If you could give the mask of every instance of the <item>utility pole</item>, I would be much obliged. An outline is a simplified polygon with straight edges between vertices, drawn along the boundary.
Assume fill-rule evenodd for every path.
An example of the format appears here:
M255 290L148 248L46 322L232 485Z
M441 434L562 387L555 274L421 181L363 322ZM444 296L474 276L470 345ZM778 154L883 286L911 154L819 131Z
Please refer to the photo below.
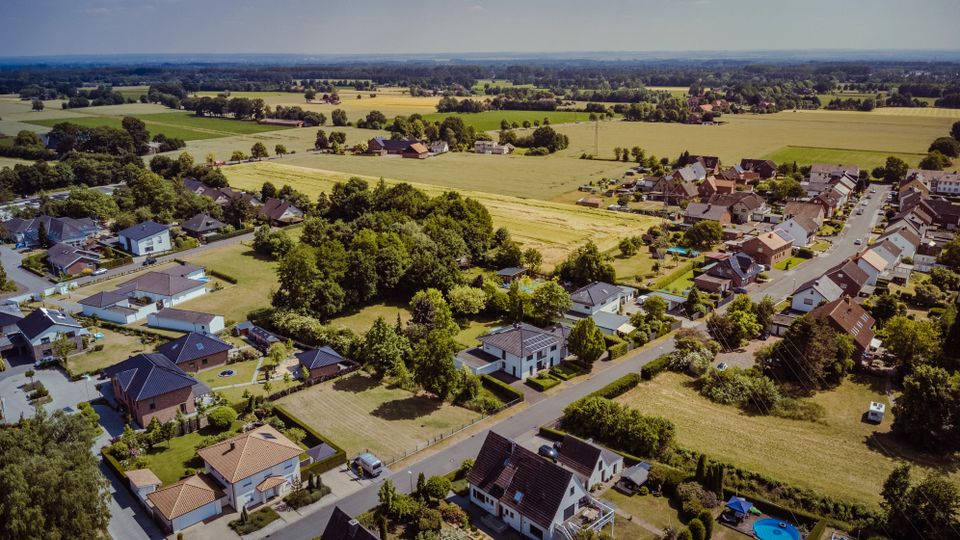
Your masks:
M599 117L595 122L595 151L594 155L599 158Z

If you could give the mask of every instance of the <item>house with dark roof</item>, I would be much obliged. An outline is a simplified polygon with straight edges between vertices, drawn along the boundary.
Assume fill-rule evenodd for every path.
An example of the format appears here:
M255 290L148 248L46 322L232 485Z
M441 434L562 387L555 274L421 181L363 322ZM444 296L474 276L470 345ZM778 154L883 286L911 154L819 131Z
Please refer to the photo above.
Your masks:
M84 245L95 235L99 232L99 228L95 221L89 218L75 219L67 217L53 217L44 215L29 219L13 218L3 222L0 228L4 239L15 243L17 248L27 248L40 247L42 243L40 237L41 230L46 237L46 245L62 243L78 247Z
M588 488L573 471L550 461L490 430L467 477L470 502L496 517L526 538L543 539L569 538L584 528L598 531L613 520L613 509L593 498L588 492ZM592 511L583 512L588 506Z
M755 216L759 218L766 210L766 205L764 200L758 195L752 192L746 191L740 191L728 194L716 194L709 199L708 203L712 205L726 207L730 212L732 223L744 224L752 222Z
M219 515L223 511L221 501L224 496L224 492L216 481L209 474L199 473L187 477L171 485L158 488L146 494L155 518L168 533L175 533L196 524Z
M420 143L420 141L412 138L408 139L403 138L395 139L388 138L380 136L369 139L368 144L368 152L373 154L384 155L400 155L412 144Z
M607 482L623 470L624 466L624 458L615 452L565 433L563 440L558 444L558 463L572 470L577 474L584 486L591 487L598 484Z
M702 199L707 199L716 194L729 194L735 192L737 187L737 182L734 180L709 176L699 187L699 194Z
M205 213L201 213L192 217L181 223L180 228L186 233L191 236L204 239L218 232L227 225L221 221L216 219Z
M226 364L233 346L213 335L203 333L191 332L174 340L168 342L158 347L157 352L163 355L181 369L188 372L196 372Z
M16 355L21 352L24 342L19 335L20 331L17 323L24 318L23 314L18 305L13 304L0 304L0 352L3 356Z
M861 354L870 350L871 342L875 335L872 329L875 321L871 315L859 304L853 301L852 297L846 296L820 306L816 309L810 312L810 316L827 319L837 331L850 335L853 339L855 348Z
M153 418L157 418L161 423L174 420L178 412L185 415L195 413L195 401L194 386L200 383L189 376L162 353L141 353L104 370L105 375L111 379L111 386L115 399L124 406L132 418L141 426L147 426Z
M824 275L838 285L845 294L855 297L859 295L866 285L869 278L868 274L862 269L852 259L848 259L827 271Z
M743 288L755 281L762 269L755 259L746 253L737 252L711 266L705 273L695 278L694 282L699 289L703 285L702 289L714 292L716 288L710 289L710 280L700 279L707 276L730 282L728 288Z
M691 225L695 224L701 221L715 221L722 225L726 225L730 223L732 218L729 207L721 205L715 205L708 203L690 202L684 212L683 217L684 223Z
M21 343L22 351L29 355L33 361L50 361L54 360L53 342L63 335L75 345L74 353L84 349L83 336L89 335L88 331L75 319L65 311L44 307L40 307L16 322L20 335L26 341Z
M577 316L590 316L602 311L613 313L618 313L621 307L636 296L636 289L602 282L595 282L578 289L570 294L571 305L570 312Z
M205 273L203 267L188 264L184 264L161 270L142 273L119 285L114 292L127 297L146 298L159 303L164 307L174 306L180 303L200 296L206 293Z
M96 269L100 261L99 255L93 252L63 243L57 243L50 247L47 252L47 263L54 275L79 275L85 272L90 273Z
M223 315L171 308L165 308L147 316L148 325L152 327L187 332L217 334L223 331L225 322Z
M168 251L172 249L169 227L150 220L126 228L118 233L119 243L122 249L136 256L148 255Z
M743 158L745 159L741 159L740 166L743 170L757 173L761 179L767 179L775 177L777 172L777 167L776 163L770 160Z
M276 227L302 222L304 218L304 213L288 201L274 198L269 198L259 210L260 217Z
M298 360L304 380L318 382L332 378L356 367L356 363L345 358L328 345L319 348L303 351L294 355Z
M152 313L157 312L157 306L155 302L149 299L140 299L111 291L103 291L82 299L79 302L83 316L92 317L120 324L131 324L148 317Z
M479 375L502 371L516 378L525 379L550 368L562 361L568 356L567 341L570 329L561 325L556 325L543 329L523 322L495 329L477 339L481 342L481 347L473 347L459 352L454 361L456 366Z
M508 267L500 269L496 273L497 277L504 283L507 284L520 279L527 274L527 269L520 267Z
M339 506L335 506L328 522L319 540L380 540L379 536L366 529L356 520L343 511Z
M679 180L673 176L665 176L656 180L652 186L646 193L647 199L654 201L662 201L669 205L679 205L681 201L691 201L699 196L699 187L695 182L689 181Z

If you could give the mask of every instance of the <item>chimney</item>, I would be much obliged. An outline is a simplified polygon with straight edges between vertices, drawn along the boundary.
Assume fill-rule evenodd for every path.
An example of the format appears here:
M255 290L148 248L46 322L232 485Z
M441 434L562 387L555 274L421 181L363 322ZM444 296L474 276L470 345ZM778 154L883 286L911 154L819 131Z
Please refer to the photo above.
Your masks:
M355 519L350 519L348 523L349 535L351 538L355 536L357 531L359 527L359 522Z
M235 442L232 441L230 442L229 451L233 451L235 448Z

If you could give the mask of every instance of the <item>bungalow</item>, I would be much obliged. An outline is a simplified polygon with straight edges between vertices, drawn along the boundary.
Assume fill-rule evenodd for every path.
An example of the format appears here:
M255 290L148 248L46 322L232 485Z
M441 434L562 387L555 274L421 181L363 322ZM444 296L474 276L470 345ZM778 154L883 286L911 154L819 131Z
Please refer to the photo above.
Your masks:
M54 357L52 343L63 335L74 344L74 352L84 350L84 339L89 333L82 325L66 312L44 307L39 307L15 323L19 332L26 342L22 345L26 348L26 352L33 361L51 361Z
M622 456L605 448L593 444L568 434L565 434L558 447L558 462L576 473L583 485L588 488L607 482L623 470L624 460Z
M845 291L835 282L826 276L822 276L800 286L793 294L791 301L791 309L795 311L806 313L813 310L823 303L831 302L843 296Z
M251 325L246 331L245 335L254 347L263 352L267 352L274 343L282 343L286 341L275 334L274 334L258 326Z
M127 228L118 233L119 242L122 249L136 256L158 253L168 251L172 249L169 227L150 220L143 222Z
M149 326L157 328L189 332L217 334L224 330L224 319L223 315L212 314L203 312L177 309L173 308L164 308L155 313L150 313L147 318Z
M63 243L57 243L48 249L47 256L47 261L50 268L54 275L77 275L91 272L96 269L100 261L99 255L93 252L85 250Z
M290 491L294 483L300 481L300 454L305 451L270 425L265 425L226 440L201 449L196 452L204 463L205 472L215 478L224 489L227 504L237 509L241 509L267 502Z
M470 502L499 519L526 538L549 540L571 537L583 528L598 530L613 520L613 510L589 495L587 488L574 472L542 458L535 453L494 432L489 431L473 466L467 477ZM580 513L588 505L600 511L588 517Z
M154 417L162 423L174 420L178 413L185 415L195 413L195 399L194 386L203 383L198 383L164 355L160 353L142 353L104 369L105 375L111 379L111 386L115 399L126 408L132 419L142 427L147 426Z
M589 207L594 208L600 208L603 204L603 199L595 197L580 197L576 202L577 205Z
M263 125L275 125L280 126L295 127L299 128L304 126L304 121L295 119L267 118L262 118L258 120L257 119L257 123Z
M228 225L205 213L200 213L183 222L180 226L183 231L192 237L204 239L218 232Z
M630 334L635 328L630 322L630 317L616 313L604 311L598 311L591 316L596 326L606 335L611 335L625 336Z
M318 382L330 379L357 365L356 363L345 358L329 346L324 346L319 348L301 352L295 355L299 362L304 380Z
M777 173L777 167L776 163L770 160L743 158L745 159L741 159L740 166L743 170L757 173L761 179L767 179L775 177Z
M218 515L222 513L222 500L224 496L224 492L213 478L203 473L195 474L168 486L160 488L148 493L146 497L152 506L155 519L160 523L164 530L170 533L174 533Z
M196 372L226 364L233 346L211 334L192 332L168 342L158 347L157 351L182 370L190 372Z
M701 221L715 221L722 225L726 225L730 223L732 218L729 208L721 205L715 205L708 203L689 203L684 212L683 219L684 223L691 225Z
M301 222L304 218L304 213L288 201L274 198L269 198L259 210L260 217L274 226L282 226Z
M593 315L601 311L613 313L618 313L621 307L635 297L636 289L602 282L595 282L589 285L579 288L570 295L571 305L570 311L576 315L585 316Z
M178 304L200 296L206 293L203 267L188 264L184 264L162 270L143 273L119 285L114 292L120 295L130 298L146 298L159 303L159 308L174 306Z
M47 245L61 243L79 247L84 244L100 230L95 221L89 218L75 219L67 217L54 217L42 215L32 219L12 218L2 223L2 235L4 239L13 242L17 248L26 248L41 247L42 243ZM46 241L41 243L40 235L41 231L45 233Z
M423 144L418 142L409 145L403 150L402 155L403 158L426 159L429 155L429 149Z
M620 479L615 486L616 489L628 495L632 495L642 487L648 479L650 467L649 463L641 462L623 470Z
M481 347L474 347L460 352L455 359L455 365L459 368L468 370L476 374L488 374L500 370L516 378L525 379L558 364L568 356L567 341L570 329L561 325L556 325L543 329L524 323L517 323L512 325L496 329L478 338L481 343Z
M110 291L104 291L82 299L77 302L81 305L82 315L120 324L131 324L148 316L158 310L155 302L149 299L144 300Z
M358 520L353 518L339 508L339 506L335 506L328 522L319 540L381 540L379 536L370 531L361 525Z
M771 267L781 261L789 258L792 252L792 240L788 240L779 234L772 232L767 232L751 238L743 242L741 248L743 252L748 254L761 264Z
M859 304L855 302L848 296L843 297L821 306L811 312L810 316L827 319L837 331L850 335L853 339L855 347L861 355L870 350L871 342L875 335L872 329L875 321L871 315Z
M867 285L876 285L879 276L889 265L885 259L873 250L867 250L860 253L853 258L859 268L863 270L868 276Z
M509 143L502 145L494 141L482 140L477 140L475 144L474 152L478 154L507 154L512 153L515 149L514 145Z

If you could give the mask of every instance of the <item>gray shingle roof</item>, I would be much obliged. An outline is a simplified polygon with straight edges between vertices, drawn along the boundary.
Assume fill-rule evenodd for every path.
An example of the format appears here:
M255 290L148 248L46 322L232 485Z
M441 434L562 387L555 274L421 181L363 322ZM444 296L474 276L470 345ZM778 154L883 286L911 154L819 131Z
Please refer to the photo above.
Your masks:
M556 331L544 330L525 323L518 323L510 326L495 330L479 338L479 341L518 357L524 357L555 345L562 345L561 340Z
M109 291L103 291L82 299L78 302L79 304L98 308L103 308L112 306L124 300L128 300L128 297L124 295Z
M119 232L118 235L136 241L151 237L164 231L168 230L168 226L160 224L152 220L148 220L127 228Z
M605 304L622 293L621 287L603 282L594 282L575 291L570 296L571 301L588 306L600 306Z
M2 304L0 307L0 327L6 326L17 323L19 321L24 317L18 305L16 304Z
M21 331L28 339L32 339L56 325L64 325L81 329L84 327L67 313L62 311L42 307L33 311L17 323Z
M170 308L164 308L156 313L156 317L160 318L180 321L192 323L210 324L218 315L203 312Z
M118 286L115 292L125 295L130 295L139 292L144 292L167 296L174 295L186 291L205 286L204 282L184 277L196 269L189 264L182 267L176 267L160 271L153 271L142 274Z
M205 213L200 213L181 223L181 227L183 230L200 234L216 231L226 226L224 223L212 217Z
M347 360L329 346L322 347L302 352L295 355L301 364L308 369L314 369L340 363Z
M166 343L157 348L158 352L171 361L177 364L188 362L233 349L231 345L210 334L204 334L192 332Z
M106 375L117 380L121 389L135 401L139 401L155 397L188 387L193 387L197 381L190 377L165 356L158 353L141 353L104 370Z

